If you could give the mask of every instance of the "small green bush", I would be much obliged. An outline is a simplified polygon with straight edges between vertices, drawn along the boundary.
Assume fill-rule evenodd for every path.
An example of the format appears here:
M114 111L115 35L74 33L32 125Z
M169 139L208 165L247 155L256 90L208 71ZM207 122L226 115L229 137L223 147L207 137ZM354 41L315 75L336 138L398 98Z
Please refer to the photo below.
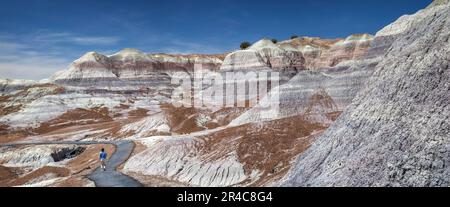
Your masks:
M243 50L246 49L252 45L248 42L246 41L245 41L240 44L240 48Z

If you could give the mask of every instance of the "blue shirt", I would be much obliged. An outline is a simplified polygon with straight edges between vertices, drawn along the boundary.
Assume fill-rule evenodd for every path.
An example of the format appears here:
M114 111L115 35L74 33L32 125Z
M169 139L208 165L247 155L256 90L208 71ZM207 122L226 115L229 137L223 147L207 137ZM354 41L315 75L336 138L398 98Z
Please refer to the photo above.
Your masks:
M101 152L100 155L100 159L103 160L107 158L107 153L105 152Z

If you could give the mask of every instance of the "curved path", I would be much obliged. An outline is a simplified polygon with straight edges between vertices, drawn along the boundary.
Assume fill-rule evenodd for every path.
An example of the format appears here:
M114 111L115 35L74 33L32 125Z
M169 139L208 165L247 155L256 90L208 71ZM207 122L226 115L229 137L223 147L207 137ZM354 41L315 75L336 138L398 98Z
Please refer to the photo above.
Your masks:
M0 146L7 146L32 145L84 145L107 144L112 144L116 146L116 151L110 158L107 163L106 172L98 168L87 177L94 182L97 187L140 187L143 185L132 178L117 171L116 168L127 160L131 154L134 146L134 143L131 141L107 142L94 142L86 141L88 142L76 141L63 141L59 142L22 142L6 144L1 144Z
M113 144L116 145L116 151L110 158L107 163L106 171L101 170L103 169L98 168L92 173L87 177L93 181L97 187L140 187L142 186L139 182L132 178L117 171L116 168L127 160L131 154L134 147L134 143L130 141L124 141Z

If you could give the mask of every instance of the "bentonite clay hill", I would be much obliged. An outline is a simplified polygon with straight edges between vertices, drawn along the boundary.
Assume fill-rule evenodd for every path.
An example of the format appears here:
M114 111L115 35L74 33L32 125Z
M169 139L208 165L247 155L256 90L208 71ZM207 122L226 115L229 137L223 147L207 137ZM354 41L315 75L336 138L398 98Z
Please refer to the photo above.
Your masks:
M67 143L51 145L20 145L0 146L0 186L92 186L96 183L89 179L98 173L97 151L104 146L110 154L119 149L110 144L125 140L133 142L134 147L129 158L122 163L114 162L119 167L110 173L126 179L138 186L353 186L449 186L449 105L450 95L449 77L450 45L449 5L447 1L436 1L427 8L413 15L405 15L373 36L366 34L352 35L346 38L329 40L307 37L301 37L275 43L265 39L256 42L247 49L219 55L185 55L147 54L134 49L126 49L109 56L91 52L74 61L67 69L55 74L47 81L0 80L0 144L20 142L36 142ZM170 96L177 86L171 83L171 77L178 72L184 72L192 76L196 65L201 65L205 74L222 74L232 71L262 71L281 72L281 84L262 98L260 104L275 103L274 97L279 97L279 108L245 107L217 108L211 107L199 108L175 107ZM82 146L75 144L81 141L92 144ZM250 100L244 99L236 100L245 103Z
M182 55L147 54L131 49L126 49L108 57L91 51L74 62L69 68L54 75L49 83L3 80L0 121L2 128L1 143L18 141L92 141L133 139L137 146L129 160L123 167L123 171L148 185L238 186L253 185L270 185L285 175L295 157L308 147L315 137L332 123L343 109L348 104L373 70L369 68L354 69L356 65L376 62L378 55L370 53L373 37L369 35L354 35L345 39L331 40L322 40L318 38L299 38L275 44L266 40L257 41L251 48L226 55ZM172 105L170 96L174 86L170 84L170 75L176 72L192 73L196 64L201 64L206 72L251 71L267 70L280 71L287 70L290 77L297 75L290 84L298 88L283 96L283 110L260 123L250 124L243 114L251 108L200 109L194 108L177 108ZM35 165L16 157L8 157L1 161L5 167L30 170L19 174L23 176L48 165L56 165L52 160L46 160ZM28 155L38 160L49 156L48 151L36 151L37 155ZM256 66L242 54L252 53L256 60L262 60ZM32 185L55 185L36 181ZM308 88L302 88L309 82L317 82ZM299 105L293 110L287 110L292 104ZM13 152L21 149L9 148L5 152ZM329 91L339 85L340 91Z
M438 1L431 6L415 15L403 17L377 35L383 35L395 33L397 37L389 51L378 65L372 77L344 113L299 159L284 183L287 186L450 186L450 69L450 5L445 2Z

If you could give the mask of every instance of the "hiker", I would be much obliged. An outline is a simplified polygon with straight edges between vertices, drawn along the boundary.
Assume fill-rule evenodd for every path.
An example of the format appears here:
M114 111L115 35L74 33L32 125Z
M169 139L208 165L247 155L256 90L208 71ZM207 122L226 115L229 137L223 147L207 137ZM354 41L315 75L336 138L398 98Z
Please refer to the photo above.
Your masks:
M104 148L102 148L100 153L101 169L103 169L103 171L106 171L106 165L107 153L106 153Z

